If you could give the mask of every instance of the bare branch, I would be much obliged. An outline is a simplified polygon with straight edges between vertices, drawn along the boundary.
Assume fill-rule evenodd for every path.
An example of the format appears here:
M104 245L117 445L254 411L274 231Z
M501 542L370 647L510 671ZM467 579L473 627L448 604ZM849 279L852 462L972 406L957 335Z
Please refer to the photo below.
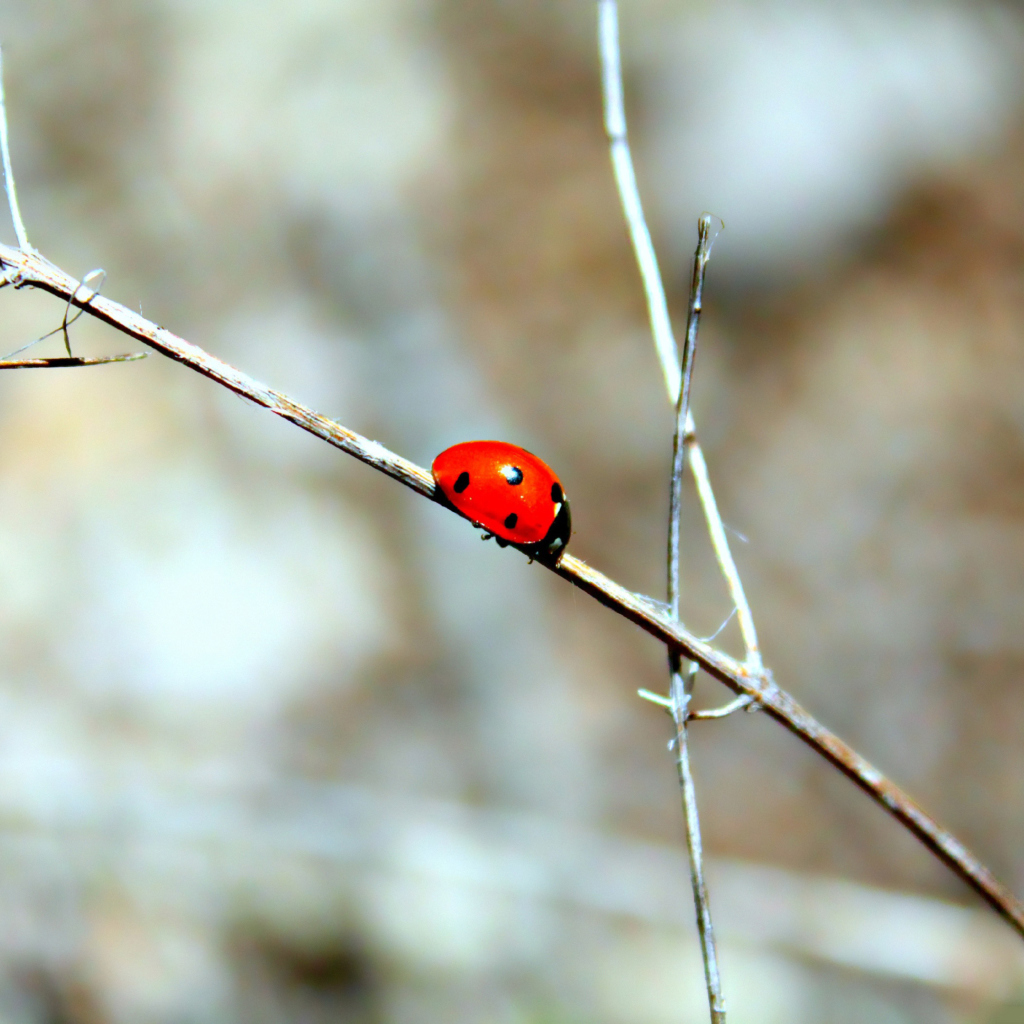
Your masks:
M711 484L702 450L695 437L692 413L687 418L685 440L689 455L689 464L703 511L709 535L716 558L734 603L746 653L746 662L752 674L758 674L764 669L752 613L734 561Z
M0 159L2 163L6 193L19 248L26 251L31 250L27 234L18 203L15 182L10 157L8 131L3 82L2 50L0 50Z
M681 368L658 264L640 200L627 138L619 42L616 0L599 0L598 13L605 119L615 177L646 295L652 333L669 393L676 406L676 428L674 433L668 540L668 608L675 622L679 620L679 565L683 467L687 449L695 447L695 429L689 407L690 386L702 300L704 273L710 254L710 216L701 216L691 287L686 338ZM687 726L690 700L696 675L696 662L691 662L684 681L680 651L669 648L671 709L676 726L677 759L696 912L712 1024L725 1023L725 1008L707 890L704 883L699 818L693 780L689 765ZM748 664L759 664L752 617L725 536L702 458L703 480L697 484L716 555L743 623L750 623L750 633L743 629Z
M676 406L682 381L679 356L669 317L665 293L653 245L643 212L628 142L623 95L616 0L598 0L599 37L605 121L614 173L646 296L652 333L670 400ZM684 436L690 457L689 462L705 517L714 552L737 612L748 663L753 671L760 671L762 665L753 618L728 542L708 476L707 467L697 440L692 412L686 411Z
M717 949L708 892L704 876L703 852L695 785L690 765L688 742L688 728L689 710L697 669L696 663L691 662L686 673L679 672L678 654L670 654L672 669L670 689L672 714L676 729L677 765L681 787L691 881L708 996L711 1024L726 1024L726 1010L718 964Z
M612 164L627 224L629 228L645 291L654 340L670 398L674 402L679 392L681 380L677 347L673 334L656 255L643 212L627 137L618 37L618 21L617 6L614 0L598 0L599 33L606 132L610 143Z
M19 360L0 360L0 370L31 368L61 368L85 366L103 365L111 363L136 361L147 357L148 353L140 352L94 357L82 357L68 356Z
M756 672L688 631L650 598L627 589L567 552L556 563L543 565L693 662L736 693L751 696L770 715L845 774L932 851L1024 937L1024 905L989 872L969 850L919 808L887 778L809 714L764 671ZM430 472L255 380L126 307L106 297L73 298L79 282L35 252L26 252L0 244L0 275L6 274L20 287L37 287L77 306L90 315L317 436L431 500L441 501Z
M703 287L706 270L714 240L711 236L711 215L705 212L698 218L698 244L695 251L688 310L687 328L681 367L681 385L676 405L677 413L676 433L681 441L686 435L686 425L689 419L691 382L696 351L696 344L702 307Z
M690 711L689 720L707 720L727 717L737 711L753 706L755 702L749 695L744 694L735 698L727 704L717 708L695 711Z
M684 672L679 650L669 649L671 711L676 729L677 767L683 800L683 808L693 894L708 996L711 1024L725 1024L725 1004L718 965L717 950L708 894L704 879L701 833L695 787L689 761L688 728L689 709L697 672L697 664L691 661ZM671 476L667 561L667 586L669 611L675 621L679 621L680 605L680 545L682 490L690 387L700 318L705 271L710 254L710 217L704 214L698 223L698 243L694 258L687 328L681 372L681 384L677 400Z
M0 369L45 368L62 368L99 365L110 363L134 361L146 357L148 353L134 353L95 357L75 357L71 350L69 328L84 314L84 308L78 308L71 317L73 304L70 299L66 304L62 322L57 327L0 357ZM15 360L11 358L31 348L57 333L62 333L66 356ZM99 276L101 286L106 277L106 271L100 267L88 272L80 282L73 297L87 304L99 293L98 289L89 289L87 282ZM0 278L0 287L14 282L16 274L9 269Z
M682 481L686 448L687 427L689 419L689 392L701 311L704 278L711 247L710 232L710 217L704 213L698 222L698 244L695 252L686 338L676 409L677 417L673 445L673 451L668 540L668 601L672 614L678 619L680 609L679 576L681 507L682 503Z

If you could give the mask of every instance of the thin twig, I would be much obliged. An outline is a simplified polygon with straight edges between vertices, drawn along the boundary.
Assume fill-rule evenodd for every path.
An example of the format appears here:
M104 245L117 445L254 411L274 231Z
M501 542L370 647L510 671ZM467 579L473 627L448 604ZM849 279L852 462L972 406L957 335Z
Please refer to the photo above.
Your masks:
M643 212L627 137L619 47L617 6L614 0L599 0L598 10L605 125L610 144L612 163L625 216L641 271L654 339L669 394L674 402L680 388L680 373L677 348L674 338L656 256Z
M0 357L0 369L66 367L101 365L108 363L132 361L146 357L146 353L123 354L110 356L78 358L72 354L68 329L85 313L81 307L75 310L74 316L69 315L74 307L70 300L66 305L62 322L57 327ZM62 334L67 357L15 360L11 359L59 332ZM98 276L101 287L107 276L104 268L96 268L85 275L78 284L74 298L78 299L80 290L84 288L90 294L81 296L86 304L99 293L99 289L88 289L87 282ZM12 283L10 272L0 276L0 287Z
M668 602L672 614L678 619L680 610L679 573L682 483L686 450L687 422L689 418L689 394L702 302L703 285L707 262L710 257L710 217L704 213L698 222L698 243L695 253L686 336L676 408L676 426L674 435L670 501L668 546Z
M689 417L691 384L702 305L703 287L707 264L710 258L713 241L711 237L711 216L705 212L698 220L698 243L695 251L688 310L688 316L681 370L681 385L677 402L677 417L676 436L682 441L686 434L686 425ZM680 487L682 474L682 458L680 454Z
M669 395L676 405L676 428L674 434L668 546L668 601L671 616L679 620L679 558L683 469L687 448L695 444L695 430L689 408L690 385L701 306L704 273L710 252L710 216L701 216L693 273L686 338L681 367L655 251L644 216L629 148L623 94L616 0L598 0L598 15L605 121L614 173L645 291L651 327ZM703 873L699 818L689 761L686 724L695 676L696 662L683 679L680 651L670 648L672 714L676 723L677 762L682 792L691 875L712 1024L724 1024L725 1014L712 920ZM735 607L746 611L739 621L753 620L719 520L719 531L711 530L715 551L733 596ZM718 516L714 501L704 506L706 518ZM756 660L756 636L753 648L747 647L748 663ZM711 490L698 488L701 498Z
M687 716L688 721L697 720L704 720L724 718L754 703L754 698L747 694L741 694L722 707L695 711L690 710ZM672 711L676 705L671 696L666 696L652 692L641 687L637 692L640 697L668 710Z
M674 407L678 401L682 380L679 355L668 312L667 302L655 252L643 211L629 147L623 97L616 0L598 0L599 41L605 120L615 178L645 292L653 338L670 400ZM688 411L685 420L685 441L690 453L689 461L716 558L736 608L748 664L753 672L761 671L762 665L753 618L728 542L707 473L707 467L697 440L692 412Z
M91 291L91 295L85 297L86 303L99 294L107 276L105 269L101 268L95 268L87 273L80 281L79 287ZM42 340L60 331L62 335L68 357L72 357L68 328L83 315L83 310L79 309L74 316L69 318L72 307L70 300L66 306L61 325L38 340ZM99 277L99 286L95 289L89 289L88 282ZM79 296L77 290L75 297Z
M667 697L653 692L643 688L637 689L637 694L642 698L667 709L671 711L673 707L673 701L671 697Z
M723 718L754 704L753 698L747 694L742 694L721 707L689 712L689 720L707 720Z
M684 666L678 649L669 649L671 711L676 731L677 767L682 795L685 826L694 903L706 982L711 1024L725 1024L726 1018L709 897L704 880L701 833L695 787L689 761L687 724L697 669L696 661ZM701 311L705 272L710 253L710 217L705 213L698 222L698 242L694 257L686 336L681 369L681 384L677 401L671 478L667 562L667 583L669 611L675 621L680 619L680 556L682 485L684 469L686 424L688 419L690 387Z
M756 672L688 631L650 598L627 589L567 552L554 564L541 564L698 665L701 669L739 694L751 696L771 716L855 782L984 899L1024 937L1024 905L990 873L978 859L866 760L811 716L764 671ZM72 298L79 282L35 252L25 252L0 243L0 275L8 272L17 287L38 287L84 310L90 315L322 439L433 501L444 503L428 471L259 382L126 307L106 297Z
M82 357L68 356L19 360L0 360L0 370L31 368L59 368L102 365L113 363L134 361L148 357L148 353L142 352L93 357Z
M753 617L728 541L711 484L703 452L694 434L692 411L687 418L685 440L688 450L688 461L703 511L712 546L735 607L746 654L746 663L752 674L757 674L764 670Z
M19 248L26 251L31 250L17 198L15 182L10 157L8 132L3 83L2 49L0 52L0 160L2 164L6 194Z
M678 657L669 655L675 666L671 677L672 713L676 731L677 765L681 787L691 881L707 989L711 1024L726 1024L726 1011L718 965L717 950L708 893L704 877L702 844L695 785L690 766L688 742L688 728L689 708L696 676L697 664L692 662L685 673L678 671Z

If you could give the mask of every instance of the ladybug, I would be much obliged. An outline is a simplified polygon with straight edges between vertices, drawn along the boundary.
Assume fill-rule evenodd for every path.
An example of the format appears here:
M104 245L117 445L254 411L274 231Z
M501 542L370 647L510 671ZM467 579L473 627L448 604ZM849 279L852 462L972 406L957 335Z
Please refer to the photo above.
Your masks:
M501 441L471 441L450 446L434 459L431 470L438 487L451 506L475 525L485 530L485 540L493 536L499 546L517 545L533 558L557 558L568 542L571 532L570 508L559 479L546 463L525 449Z

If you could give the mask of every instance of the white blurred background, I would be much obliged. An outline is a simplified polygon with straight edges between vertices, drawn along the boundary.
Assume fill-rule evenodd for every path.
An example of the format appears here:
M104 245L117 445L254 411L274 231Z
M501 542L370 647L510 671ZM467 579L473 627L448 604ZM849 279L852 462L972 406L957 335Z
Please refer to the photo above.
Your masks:
M656 643L514 553L481 543L467 524L178 366L154 356L138 364L0 375L0 1024L204 1024L210 1022L685 1024L706 1019L666 716L634 693L665 688L664 654ZM725 219L710 270L693 403L766 654L779 682L934 812L1019 894L1024 890L1024 14L1017 3L622 2L628 106L641 186L680 324L698 213L707 208ZM573 551L628 585L661 598L671 422L602 135L593 4L574 2L58 0L0 7L14 163L32 243L71 274L106 267L105 293L423 466L454 441L498 436L531 448L556 467L574 504ZM732 1024L1024 1022L1024 946L926 851L770 720L743 715L695 729L694 754ZM688 509L685 620L709 635L730 612L693 503ZM0 346L6 352L55 327L64 311L55 299L0 291ZM76 352L107 353L132 346L83 318L72 331ZM705 681L703 702L726 696Z

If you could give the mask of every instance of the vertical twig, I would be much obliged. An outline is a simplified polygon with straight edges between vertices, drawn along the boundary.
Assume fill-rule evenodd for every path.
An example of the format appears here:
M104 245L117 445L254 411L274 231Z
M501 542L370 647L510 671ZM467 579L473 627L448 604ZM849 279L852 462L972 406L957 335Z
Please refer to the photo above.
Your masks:
M668 594L671 613L677 622L679 617L679 539L681 491L687 441L695 435L689 409L689 389L701 303L704 270L709 254L710 218L705 215L700 222L700 240L695 258L684 356L681 367L659 268L640 200L627 137L619 47L617 5L615 0L598 0L598 18L605 119L614 173L644 286L653 336L669 394L677 409L670 509L668 573ZM679 651L670 652L671 684L671 708L676 727L677 763L681 787L692 882L712 1024L725 1024L725 1012L708 897L703 875L702 851L696 795L689 763L686 720L697 667L691 664L684 679ZM747 605L727 547L715 543L715 551L731 589L738 587L737 607ZM704 506L706 516L709 508L717 515L714 504ZM719 534L724 542L724 528Z
M605 124L616 182L645 292L652 332L670 401L677 404L682 383L679 355L671 324L657 260L641 204L629 147L624 106L618 31L617 5L615 0L598 0L599 39ZM747 667L755 674L763 669L751 611L732 555L710 483L705 461L697 439L692 413L687 411L684 436L690 455L689 461L716 558L734 604L745 647Z
M29 243L17 198L15 182L10 158L8 130L3 82L2 50L0 50L0 159L2 163L6 194L19 248L27 252L33 251Z
M703 213L698 220L698 244L695 251L688 311L687 328L681 370L682 383L677 404L677 435L682 438L689 415L690 390L700 316L702 311L702 298L704 278L714 239L710 237L711 217L708 213Z
M679 392L681 382L678 352L672 329L657 260L642 208L627 136L618 34L618 16L616 0L598 0L599 37L604 105L605 128L609 139L612 164L620 197L644 286L653 336L670 398L674 402Z
M711 1024L726 1024L726 1009L718 966L717 951L708 893L704 879L702 846L695 786L689 763L687 712L697 669L696 664L692 662L684 677L678 670L673 670L671 683L672 713L676 726L677 762L683 800L692 888L703 960Z
M698 244L695 253L686 333L680 377L681 381L676 404L676 424L673 442L673 453L670 501L668 558L668 600L672 615L679 620L679 565L682 482L687 446L690 387L700 315L702 310L702 294L706 265L710 256L710 216L704 213L698 221Z
M688 747L688 723L690 703L698 667L695 662L690 662L684 670L679 650L669 652L670 680L670 707L676 730L677 765L682 795L692 886L709 1003L711 1024L725 1024L726 1019L709 898L703 874L702 844L695 786L690 767ZM710 254L710 217L704 213L698 222L698 243L694 258L686 335L681 370L681 382L676 409L676 425L674 434L668 541L668 603L673 620L679 621L680 601L680 539L682 484L685 459L690 385L702 304L702 293L706 267Z
M63 320L60 327L0 357L0 369L72 367L131 361L146 357L146 353L125 354L106 357L73 357L67 327L83 314L85 308L81 308L69 319L73 303L79 297L79 289L97 273L106 276L104 271L96 270L87 274L68 300ZM20 252L38 255L30 244L18 201L10 155L9 136L3 77L3 55L0 47L0 158L10 213ZM18 360L9 359L57 332L62 331L67 357ZM0 275L0 288L18 280L18 273L10 269ZM100 293L93 291L84 301L89 301Z

